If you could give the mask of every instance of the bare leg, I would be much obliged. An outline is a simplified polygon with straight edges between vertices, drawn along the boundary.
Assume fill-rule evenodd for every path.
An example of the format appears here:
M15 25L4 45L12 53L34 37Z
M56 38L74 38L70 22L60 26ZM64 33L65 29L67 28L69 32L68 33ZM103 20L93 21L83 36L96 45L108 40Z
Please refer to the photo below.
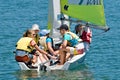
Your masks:
M49 60L46 55L40 53L39 56L39 60L40 58L41 63L43 63ZM47 63L46 64L46 65L50 65L50 62L49 62Z
M33 64L37 62L37 57L38 56L34 55L33 56L32 62Z
M69 53L67 53L66 56L66 61L70 58L71 54Z
M63 65L64 64L66 60L68 60L71 55L70 52L70 47L66 47L65 49L61 49L59 55L60 53L60 65Z
M63 65L65 62L66 55L65 51L61 50L60 51L60 64L58 65Z
M70 47L66 47L66 51L68 52L66 56L66 61L70 58L71 54L70 53Z

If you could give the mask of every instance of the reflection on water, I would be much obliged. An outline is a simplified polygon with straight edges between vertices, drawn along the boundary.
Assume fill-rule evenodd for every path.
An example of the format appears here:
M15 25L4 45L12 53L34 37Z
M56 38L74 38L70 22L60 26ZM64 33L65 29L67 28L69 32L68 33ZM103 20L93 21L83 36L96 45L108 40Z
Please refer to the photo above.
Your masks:
M32 79L47 80L94 80L93 77L92 73L91 73L86 65L81 65L80 67L73 70L61 71L63 70L57 70L45 72L43 71L39 72L30 70L26 71L19 71L15 72L15 77L16 75L17 79L24 80Z
M15 77L16 75L17 79L24 80L26 80L30 78L38 78L39 77L39 73L37 71L33 70L21 70L23 71L19 71L15 72Z

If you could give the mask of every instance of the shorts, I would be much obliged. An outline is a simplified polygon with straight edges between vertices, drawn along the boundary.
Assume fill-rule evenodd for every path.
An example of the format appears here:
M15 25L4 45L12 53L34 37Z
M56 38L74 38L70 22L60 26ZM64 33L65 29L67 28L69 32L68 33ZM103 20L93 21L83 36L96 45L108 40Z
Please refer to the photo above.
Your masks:
M84 44L82 43L77 44L75 47L70 47L70 54L76 55L81 54L84 52Z
M32 54L28 54L30 53L25 51L20 50L16 50L16 56L23 56L28 55L28 56L31 60L33 57L33 55Z

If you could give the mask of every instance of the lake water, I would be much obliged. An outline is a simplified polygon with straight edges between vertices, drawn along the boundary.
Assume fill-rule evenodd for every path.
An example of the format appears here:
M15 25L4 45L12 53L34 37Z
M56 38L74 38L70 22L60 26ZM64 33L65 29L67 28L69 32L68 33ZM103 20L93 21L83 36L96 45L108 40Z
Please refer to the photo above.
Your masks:
M20 71L20 69L17 63L14 59L14 54L12 53L15 49L15 45L17 41L22 35L22 34L26 29L31 28L31 25L35 23L39 24L41 29L46 28L47 24L48 6L48 0L0 0L0 49L0 80L34 80L32 79L39 80L120 80L120 48L120 29L120 0L104 0L105 7L105 11L107 23L111 30L105 33L99 34L102 32L98 30L94 32L93 33L93 40L91 45L90 50L87 54L86 58L83 64L82 64L78 67L75 68L77 69L66 71L59 71L43 72L39 73L34 71Z

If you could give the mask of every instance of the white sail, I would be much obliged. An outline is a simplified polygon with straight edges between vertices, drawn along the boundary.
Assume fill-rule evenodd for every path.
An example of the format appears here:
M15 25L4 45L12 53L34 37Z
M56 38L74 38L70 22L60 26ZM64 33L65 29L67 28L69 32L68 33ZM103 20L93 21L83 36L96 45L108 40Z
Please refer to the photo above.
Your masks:
M68 16L66 15L61 14L61 11L60 0L49 0L48 14L48 29L52 30L51 31L51 36L54 40L54 42L59 42L61 37L60 32L57 28L59 28L61 24L67 24L69 27L69 22L67 21L61 21L61 16L64 16L67 20L68 18Z
M59 15L61 14L60 11L60 0L49 0L48 14L48 28L51 30L51 34L53 38L56 38L60 36L60 34L58 30L56 29L61 25L61 21L59 20L58 19Z

